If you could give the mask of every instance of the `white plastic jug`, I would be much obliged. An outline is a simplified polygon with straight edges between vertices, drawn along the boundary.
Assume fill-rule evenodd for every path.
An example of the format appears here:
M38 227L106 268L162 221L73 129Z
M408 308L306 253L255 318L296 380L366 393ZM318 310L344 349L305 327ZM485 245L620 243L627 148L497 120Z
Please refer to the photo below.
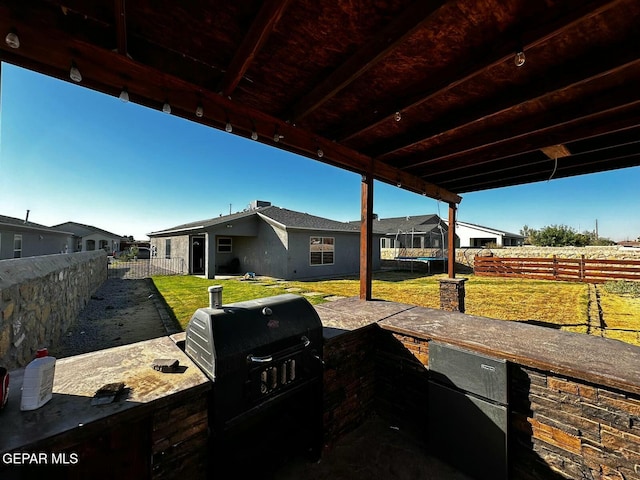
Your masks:
M21 410L25 411L39 408L48 402L52 397L53 383L56 359L48 355L47 348L37 350L36 358L25 367L23 381L21 403Z

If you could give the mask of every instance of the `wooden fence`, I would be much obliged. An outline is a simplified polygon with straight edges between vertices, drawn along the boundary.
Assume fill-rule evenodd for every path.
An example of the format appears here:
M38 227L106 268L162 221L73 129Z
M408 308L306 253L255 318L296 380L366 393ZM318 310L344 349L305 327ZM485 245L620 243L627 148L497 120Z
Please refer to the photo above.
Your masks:
M548 258L475 257L474 273L479 276L488 276L511 277L580 282L595 283L618 280L635 280L640 281L640 260L609 260L587 259L583 256L578 259L559 258L555 256Z

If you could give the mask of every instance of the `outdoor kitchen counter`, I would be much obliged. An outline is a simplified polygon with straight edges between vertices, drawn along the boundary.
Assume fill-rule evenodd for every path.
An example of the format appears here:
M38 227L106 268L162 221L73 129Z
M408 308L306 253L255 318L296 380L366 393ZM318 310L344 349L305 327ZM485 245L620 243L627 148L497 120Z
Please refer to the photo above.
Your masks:
M41 408L26 412L20 412L20 397L24 368L10 373L10 389L8 405L0 414L0 453L38 449L62 448L67 442L59 443L65 436L75 439L95 435L96 431L112 425L116 421L121 422L147 415L166 404L175 402L185 395L193 396L211 389L209 380L176 345L168 336L57 360L54 379L53 398ZM101 386L122 381L126 388L113 403L95 406L91 404L92 397ZM178 373L162 373L155 370L151 366L154 359L178 359L181 367Z
M568 332L519 322L498 320L459 313L382 301L361 301L355 297L315 306L325 327L336 334L342 331L348 331L373 323L388 331L425 340L436 340L507 360L517 364L542 370L633 393L640 394L640 348L620 341L583 334Z

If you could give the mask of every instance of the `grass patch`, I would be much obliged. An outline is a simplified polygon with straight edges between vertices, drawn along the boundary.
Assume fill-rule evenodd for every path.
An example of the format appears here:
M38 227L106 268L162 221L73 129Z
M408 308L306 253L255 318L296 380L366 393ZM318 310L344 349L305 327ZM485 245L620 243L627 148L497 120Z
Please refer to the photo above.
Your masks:
M209 296L207 288L212 285L223 285L223 303L230 303L277 295L285 293L290 285L274 281L261 282L249 281L241 281L237 279L222 280L214 279L206 279L189 276L154 276L152 279L157 289L164 298L172 313L184 330L195 310L209 305ZM318 303L323 301L321 297L309 297L310 303Z
M581 333L587 332L588 285L581 283L487 277L466 276L466 313L473 315L505 320L532 321L555 325L564 330ZM311 281L281 281L262 277L257 281L205 279L187 276L155 276L153 281L181 326L185 329L195 309L208 306L209 300L207 287L211 285L223 285L223 303L230 303L287 293L287 289L296 289L297 295L317 291L317 295L307 297L312 304L324 303L327 296L355 297L359 295L359 281L358 277ZM443 275L424 276L420 273L398 272L379 272L374 275L372 287L374 298L401 303L439 309L439 280ZM592 334L640 345L640 297L613 293L603 288L600 297L606 329L592 328Z
M622 295L627 295L632 297L636 297L640 298L640 282L637 282L620 280L618 281L613 281L605 282L603 286L605 291L611 294Z
M469 274L466 289L466 313L498 319L509 320L535 320L562 326L567 330L578 331L586 331L588 298L588 288L586 284L566 282L488 277L477 277Z
M607 284L599 290L600 294L600 303L603 313L603 320L606 326L604 333L604 337L617 339L629 343L640 345L640 297L634 293L634 289L622 284L627 284L633 282L607 282L615 285L611 288L607 288ZM635 284L637 288L640 285Z

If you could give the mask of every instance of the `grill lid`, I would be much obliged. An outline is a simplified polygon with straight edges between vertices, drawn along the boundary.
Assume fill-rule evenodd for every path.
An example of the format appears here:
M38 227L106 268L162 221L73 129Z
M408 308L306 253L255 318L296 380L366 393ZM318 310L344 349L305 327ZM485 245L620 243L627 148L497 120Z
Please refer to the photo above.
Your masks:
M295 348L307 348L311 342L315 348L320 348L322 339L322 324L316 311L304 297L292 294L285 294L276 296L223 305L219 308L203 308L196 310L187 327L185 349L186 353L213 379L234 370L246 369L248 358L252 356L259 361L263 357L267 363L270 357L284 350Z

